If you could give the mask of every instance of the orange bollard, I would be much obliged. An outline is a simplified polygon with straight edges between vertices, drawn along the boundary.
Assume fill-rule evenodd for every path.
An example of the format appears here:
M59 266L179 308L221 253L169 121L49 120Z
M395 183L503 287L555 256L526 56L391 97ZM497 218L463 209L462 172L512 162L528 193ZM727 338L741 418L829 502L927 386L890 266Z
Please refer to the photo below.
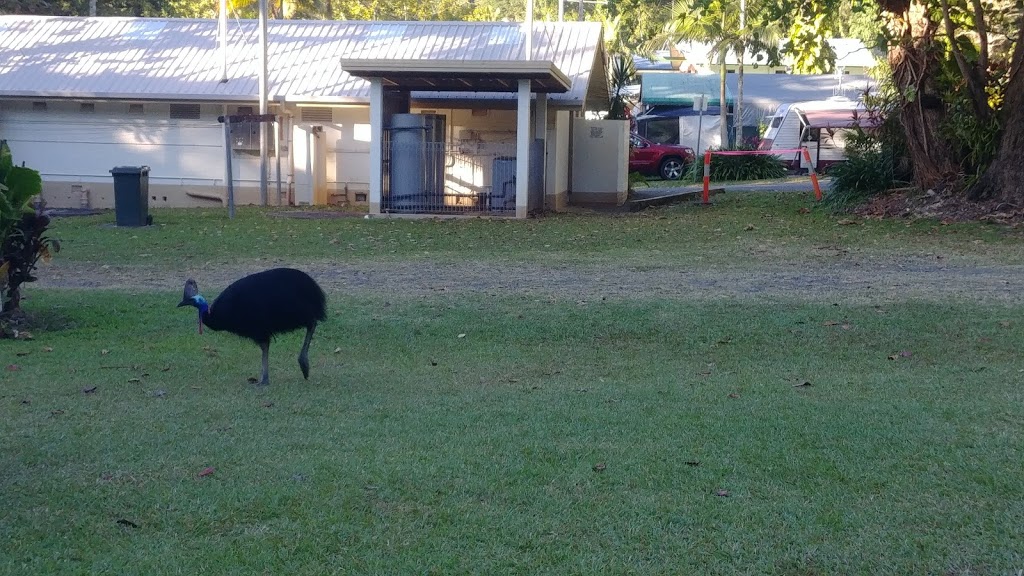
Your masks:
M804 158L807 162L809 167L809 172L817 201L822 201L822 195L814 166L811 160L808 148L802 147Z
M710 170L711 150L709 149L705 151L704 160L703 183L703 192L702 199L704 204L709 204L709 190Z

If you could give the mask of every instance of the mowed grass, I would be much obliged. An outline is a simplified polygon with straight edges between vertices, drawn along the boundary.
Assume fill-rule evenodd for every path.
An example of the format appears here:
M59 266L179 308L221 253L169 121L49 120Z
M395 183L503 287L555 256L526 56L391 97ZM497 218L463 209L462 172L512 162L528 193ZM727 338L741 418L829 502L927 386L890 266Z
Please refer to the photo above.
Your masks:
M197 334L194 309L176 309L180 287L165 292L43 289L29 285L25 308L33 316L35 339L0 344L0 574L1015 574L1024 567L1024 387L1024 320L1020 306L940 298L862 305L792 298L699 301L662 299L655 291L619 299L548 298L526 294L409 296L331 293L329 320L319 328L311 350L312 378L304 382L296 364L301 333L280 338L271 348L271 386L246 383L260 371L257 346L224 333ZM765 246L784 263L812 257L815 245L864 254L941 255L945 261L1020 263L1020 232L992 225L860 220L824 213L799 196L766 194L720 197L712 207L685 205L626 216L564 215L523 222L493 221L299 220L247 209L232 223L215 211L156 211L157 228L112 229L109 216L57 220L53 230L66 244L58 259L80 265L176 268L185 260L253 264L269 260L407 263L462 260L690 267L763 266Z
M715 197L712 206L688 203L626 215L561 214L523 221L495 219L404 219L370 218L311 219L282 216L289 213L242 206L233 220L227 220L225 210L194 210L154 209L154 227L116 229L113 215L57 219L51 232L62 240L66 251L59 256L62 262L157 268L202 262L209 266L303 261L388 262L420 261L447 262L473 260L525 263L660 266L670 261L703 267L732 268L763 263L767 253L781 260L816 260L821 249L843 248L864 255L942 256L946 262L1021 263L1024 259L1021 230L981 223L943 224L933 220L870 220L827 213L809 194L731 193Z

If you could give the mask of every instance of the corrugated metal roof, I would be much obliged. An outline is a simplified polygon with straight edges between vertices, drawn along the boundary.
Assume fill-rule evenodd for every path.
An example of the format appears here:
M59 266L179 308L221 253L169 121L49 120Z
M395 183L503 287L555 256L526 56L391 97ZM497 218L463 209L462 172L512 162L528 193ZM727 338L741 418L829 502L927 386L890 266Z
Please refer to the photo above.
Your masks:
M258 97L259 41L256 20L229 21L228 83L220 83L222 58L217 39L217 20L52 17L0 15L0 96L231 101L255 101ZM312 103L369 102L369 82L346 74L338 65L341 58L433 59L455 61L524 59L525 36L521 24L468 22L386 22L269 20L268 25L269 98ZM551 61L573 82L568 93L551 95L551 102L563 105L582 105L589 93L605 74L591 68L604 62L601 24L584 22L535 22L533 34L534 59ZM467 99L515 98L511 95L484 93L433 94L428 95Z

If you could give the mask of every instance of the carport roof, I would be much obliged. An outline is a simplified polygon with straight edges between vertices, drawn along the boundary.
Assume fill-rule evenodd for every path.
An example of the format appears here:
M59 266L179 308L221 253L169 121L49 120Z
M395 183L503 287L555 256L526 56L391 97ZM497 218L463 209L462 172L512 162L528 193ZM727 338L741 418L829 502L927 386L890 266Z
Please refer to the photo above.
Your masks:
M341 68L351 75L364 78L381 78L385 88L399 88L411 91L494 92L514 92L518 90L518 80L527 80L531 81L531 91L541 93L565 93L571 88L571 80L550 61L523 60L519 61L471 61L449 62L429 60L363 59L342 59Z

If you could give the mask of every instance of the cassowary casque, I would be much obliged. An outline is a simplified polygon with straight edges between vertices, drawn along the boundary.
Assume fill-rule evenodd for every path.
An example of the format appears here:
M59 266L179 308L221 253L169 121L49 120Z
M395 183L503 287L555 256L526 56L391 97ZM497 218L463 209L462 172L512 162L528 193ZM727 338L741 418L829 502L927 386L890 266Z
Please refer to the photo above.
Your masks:
M320 286L307 273L289 268L276 268L246 276L232 283L210 304L199 293L197 283L191 278L186 281L182 300L177 306L194 306L199 312L199 333L205 325L214 330L229 332L254 341L262 350L262 373L260 384L269 384L269 347L272 337L306 327L306 335L298 360L304 378L308 379L309 370L308 351L317 323L326 319L326 297Z

